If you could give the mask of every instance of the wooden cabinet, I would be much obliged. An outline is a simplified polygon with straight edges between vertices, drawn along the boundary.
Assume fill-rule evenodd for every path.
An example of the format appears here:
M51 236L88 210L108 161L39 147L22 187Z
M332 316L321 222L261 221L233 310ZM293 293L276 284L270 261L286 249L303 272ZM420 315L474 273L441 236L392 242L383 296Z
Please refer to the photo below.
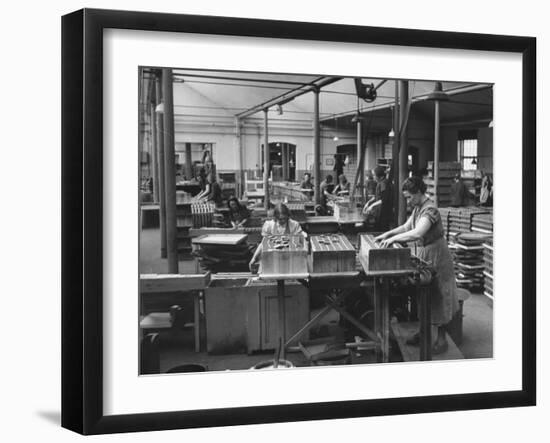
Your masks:
M243 353L247 352L248 342L248 328L257 329L259 320L259 300L257 288L247 286L248 278L234 278L228 277L221 279L213 279L205 292L205 308L206 330L207 352L211 354L220 354Z
M248 352L267 350L273 350L278 346L279 330L279 318L278 309L277 286L275 282L269 282L262 281L251 284L258 289L259 305L259 322L250 322L248 326ZM295 281L287 281L285 284L286 339L290 337L300 329L309 319L309 297L308 290L302 285Z
M210 285L205 291L205 307L207 351L212 354L250 353L258 351L275 349L278 343L279 332L278 328L279 322L278 311L277 286L275 282L255 281L244 278L228 278L212 281ZM287 338L299 330L309 319L309 301L308 290L302 285L294 281L288 281L285 286L286 322L286 334Z

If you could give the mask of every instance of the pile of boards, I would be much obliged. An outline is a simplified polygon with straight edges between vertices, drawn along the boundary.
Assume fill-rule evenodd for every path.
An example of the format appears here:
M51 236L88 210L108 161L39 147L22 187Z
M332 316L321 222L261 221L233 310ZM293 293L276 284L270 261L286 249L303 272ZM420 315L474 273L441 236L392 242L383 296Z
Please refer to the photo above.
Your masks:
M487 239L483 244L483 259L485 268L483 273L484 275L484 294L488 297L492 299L494 298L493 285L493 243L492 239Z
M213 217L215 209L215 205L210 203L193 203L191 206L191 210L193 222L193 227L205 227L212 226L213 222Z
M438 206L448 206L451 202L451 187L455 174L460 173L461 171L461 166L460 162L439 162L438 186ZM428 177L424 179L427 186L427 193L433 200L435 193L435 185L433 169L433 162L428 162Z
M197 257L202 270L214 273L225 272L244 272L248 271L249 263L252 257L253 247L246 242L247 234L220 234L218 235L205 235L195 238L192 242L195 247L192 254Z
M467 207L440 207L439 210L441 217L445 236L448 240L452 240L452 237L458 234L468 232L475 231L483 233L492 233L492 209L483 207L469 206Z
M473 232L468 232L459 234L454 237L454 242L449 245L453 255L457 286L465 289L481 291L484 286L484 271L485 267L484 260L484 248L483 243L490 238L485 234Z
M483 213L477 213L472 215L472 231L474 231L489 234L493 234L493 216L492 212L485 212Z

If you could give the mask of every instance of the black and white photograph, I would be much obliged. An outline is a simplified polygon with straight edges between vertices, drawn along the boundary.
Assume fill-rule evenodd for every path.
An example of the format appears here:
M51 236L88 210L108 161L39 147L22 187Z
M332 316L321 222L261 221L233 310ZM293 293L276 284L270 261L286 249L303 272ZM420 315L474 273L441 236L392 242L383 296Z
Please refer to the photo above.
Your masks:
M325 371L328 366L399 364L423 364L429 361L467 361L493 358L493 310L498 303L493 287L493 150L493 83L439 79L370 77L367 71L361 77L275 72L216 70L194 66L139 66L137 71L138 131L138 176L135 190L139 195L139 291L134 298L139 307L139 342L126 345L139 347L139 376L219 371Z

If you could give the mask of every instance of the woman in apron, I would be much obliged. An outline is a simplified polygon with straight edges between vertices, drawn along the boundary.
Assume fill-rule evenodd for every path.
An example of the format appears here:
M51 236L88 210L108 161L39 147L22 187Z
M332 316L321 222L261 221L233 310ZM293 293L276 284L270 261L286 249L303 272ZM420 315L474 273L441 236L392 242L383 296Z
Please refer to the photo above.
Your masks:
M410 177L402 184L402 191L408 205L413 208L412 213L406 223L375 238L382 242L381 247L387 247L396 242L417 242L417 257L429 263L435 268L436 274L432 284L433 288L431 300L432 316L432 323L438 327L437 339L433 345L432 354L438 354L446 352L448 345L446 338L445 325L450 322L453 316L458 310L457 289L454 271L453 260L447 246L440 214L433 202L425 195L426 186L420 177ZM419 340L418 333L407 341L411 344L417 344Z
M298 235L300 234L306 237L306 233L302 231L300 223L290 218L290 212L287 206L282 203L275 205L272 220L267 220L263 225L261 234L262 238L267 236L276 235ZM249 268L254 274L258 269L258 262L261 256L262 244L260 243L255 252L249 264Z

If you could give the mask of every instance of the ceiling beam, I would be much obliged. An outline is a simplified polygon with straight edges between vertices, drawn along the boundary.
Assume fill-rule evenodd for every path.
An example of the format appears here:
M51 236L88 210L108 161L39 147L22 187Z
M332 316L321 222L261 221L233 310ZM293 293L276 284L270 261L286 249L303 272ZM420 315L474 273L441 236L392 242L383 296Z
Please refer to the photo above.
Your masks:
M320 88L336 82L342 79L342 77L325 77L318 81L312 82L306 86L294 90L264 102L236 115L237 117L242 119L275 105L279 104L283 104L292 100L300 96L313 91L318 88Z

